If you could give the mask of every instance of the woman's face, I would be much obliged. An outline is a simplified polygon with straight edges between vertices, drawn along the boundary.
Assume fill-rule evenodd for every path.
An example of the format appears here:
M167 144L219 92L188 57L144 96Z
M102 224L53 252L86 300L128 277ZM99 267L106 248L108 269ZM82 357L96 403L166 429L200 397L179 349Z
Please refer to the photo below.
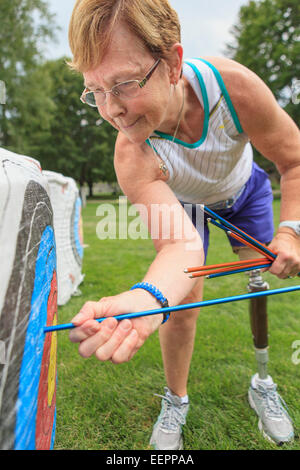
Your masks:
M143 143L155 129L159 128L166 118L169 106L172 78L171 69L163 59L154 71L146 85L140 89L137 98L122 100L111 93L106 93L106 103L98 107L100 115L114 127L126 135L132 143ZM86 87L93 91L100 89L109 90L116 84L129 80L142 80L153 65L155 60L136 36L124 25L119 25L114 32L110 46L98 67L83 74Z

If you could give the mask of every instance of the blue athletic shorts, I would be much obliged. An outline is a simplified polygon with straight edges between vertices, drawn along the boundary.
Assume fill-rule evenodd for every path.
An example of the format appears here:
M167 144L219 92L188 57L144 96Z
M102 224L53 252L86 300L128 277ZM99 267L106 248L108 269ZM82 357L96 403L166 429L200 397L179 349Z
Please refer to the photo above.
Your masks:
M242 193L231 208L218 210L211 209L216 213L253 237L265 244L270 243L273 238L274 229L273 220L273 209L272 205L273 199L271 184L267 173L263 170L253 161L252 173ZM210 216L205 213L204 220L204 225L201 226L199 232L202 238L204 238L203 242L206 260L209 243L209 230L207 220ZM196 204L193 204L192 212L190 216L194 225L196 226ZM243 246L243 244L232 238L228 237L230 244L234 247ZM182 205L184 204L181 200Z

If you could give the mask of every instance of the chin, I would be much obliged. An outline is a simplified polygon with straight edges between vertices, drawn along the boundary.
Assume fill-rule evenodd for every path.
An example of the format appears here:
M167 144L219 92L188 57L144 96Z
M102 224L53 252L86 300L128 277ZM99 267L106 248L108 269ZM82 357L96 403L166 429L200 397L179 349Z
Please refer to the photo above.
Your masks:
M144 132L127 132L123 130L121 132L124 134L131 143L139 145L144 144L151 134L148 134Z

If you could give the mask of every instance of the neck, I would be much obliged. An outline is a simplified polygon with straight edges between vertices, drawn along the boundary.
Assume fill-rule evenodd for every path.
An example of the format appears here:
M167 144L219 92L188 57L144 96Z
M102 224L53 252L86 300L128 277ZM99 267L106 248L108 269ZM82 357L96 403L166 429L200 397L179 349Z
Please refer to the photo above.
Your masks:
M174 88L173 92L171 91L170 101L167 110L166 114L166 118L161 124L158 130L164 133L171 135L175 138L178 132L180 125L181 120L184 114L185 102L185 96L184 83L182 79Z

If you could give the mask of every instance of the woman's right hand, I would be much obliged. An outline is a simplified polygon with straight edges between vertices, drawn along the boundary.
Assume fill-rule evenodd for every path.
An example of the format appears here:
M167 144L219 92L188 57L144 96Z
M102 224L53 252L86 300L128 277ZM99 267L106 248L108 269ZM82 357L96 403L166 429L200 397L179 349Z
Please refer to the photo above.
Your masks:
M124 292L118 295L104 298L97 302L90 301L85 303L78 314L74 317L72 321L77 327L71 331L69 338L72 342L79 343L79 354L85 358L95 355L99 361L110 361L117 364L128 362L140 348L148 337L159 327L162 321L164 315L160 314L119 321L114 318L115 315L159 308L160 306L159 302L147 292L137 289L137 290ZM95 320L95 318L110 317L100 323Z

